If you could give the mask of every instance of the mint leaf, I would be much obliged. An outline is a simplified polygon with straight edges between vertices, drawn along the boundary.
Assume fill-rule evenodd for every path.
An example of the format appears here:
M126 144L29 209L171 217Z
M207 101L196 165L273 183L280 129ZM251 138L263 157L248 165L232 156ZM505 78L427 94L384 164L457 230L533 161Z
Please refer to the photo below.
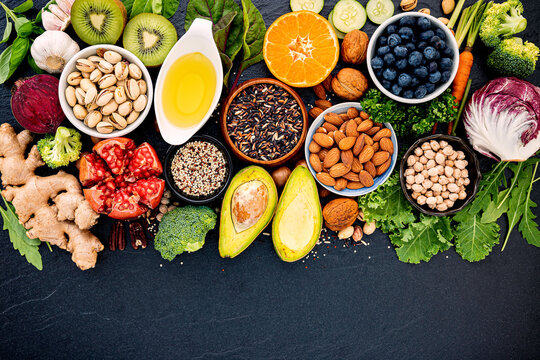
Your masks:
M455 228L455 245L456 251L462 258L471 262L483 260L492 250L493 246L499 243L499 225L495 222L485 223L481 221L480 214L473 216L466 214L460 221Z

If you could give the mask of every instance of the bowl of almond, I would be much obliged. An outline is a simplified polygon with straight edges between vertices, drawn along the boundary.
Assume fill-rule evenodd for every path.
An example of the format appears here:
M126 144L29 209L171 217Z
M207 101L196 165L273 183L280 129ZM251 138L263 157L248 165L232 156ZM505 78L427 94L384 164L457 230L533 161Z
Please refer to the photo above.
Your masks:
M341 196L352 197L360 196L373 191L387 180L394 168L397 161L398 145L396 135L390 123L378 123L373 121L367 113L363 111L360 102L346 102L331 107L322 112L313 122L308 132L305 144L305 156L309 169L320 185L331 192Z

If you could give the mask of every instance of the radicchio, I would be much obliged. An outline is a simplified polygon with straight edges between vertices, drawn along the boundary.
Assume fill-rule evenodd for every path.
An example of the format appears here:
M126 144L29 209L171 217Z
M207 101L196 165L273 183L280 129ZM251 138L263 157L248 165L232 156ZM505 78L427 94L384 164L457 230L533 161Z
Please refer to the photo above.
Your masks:
M492 80L473 94L464 111L464 123L468 139L477 151L495 160L508 161L524 161L536 153L540 148L540 89L529 82L512 77L505 77Z

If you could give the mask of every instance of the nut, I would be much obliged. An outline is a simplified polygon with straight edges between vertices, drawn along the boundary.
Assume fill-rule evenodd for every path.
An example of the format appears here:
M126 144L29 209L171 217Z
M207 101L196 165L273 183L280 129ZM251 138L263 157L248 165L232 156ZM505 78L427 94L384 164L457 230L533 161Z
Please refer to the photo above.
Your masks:
M349 226L343 229L338 232L338 238L341 239L347 239L353 236L354 232L354 228L353 226Z
M372 147L368 145L365 145L359 155L358 159L361 164L365 163L368 161L370 161L374 154L374 151Z
M101 113L106 116L110 115L118 109L118 105L114 99L113 99L109 101L109 103L102 107L101 108Z
M322 170L322 164L320 159L318 155L313 153L311 155L310 153L309 160L310 164L316 173L323 171Z
M98 82L98 86L102 89L104 89L112 86L116 84L117 80L114 74L107 74L100 78L100 79Z
M140 68L135 64L129 64L128 69L129 67L129 74L133 79L137 80L141 79L142 75L142 72Z
M89 89L88 90L85 95L84 101L85 105L89 105L94 103L97 97L97 89L94 87L93 87Z
M84 90L79 87L75 89L75 94L77 101L77 103L81 105L84 105L84 100L86 93Z
M117 103L120 104L125 103L123 102L127 101L127 96L125 92L125 88L121 86L119 86L115 89L114 94L114 98Z
M376 229L376 222L374 221L372 222L366 222L363 227L363 231L365 235L369 235L373 234Z
M133 103L133 109L138 112L142 112L145 108L147 103L147 99L146 95L140 95Z
M361 170L359 174L360 183L366 187L370 187L373 186L374 182L374 180L372 176L365 170Z
M368 87L368 81L366 77L358 70L350 68L345 68L340 70L336 76L332 80L332 88L335 94L339 97L348 100L358 100L362 96L363 96Z
M125 116L129 115L133 108L133 106L131 102L127 101L119 105L117 111L120 115Z
M325 226L332 231L340 231L352 225L355 221L358 215L359 211L358 203L354 199L346 198L338 198L329 202L323 209L323 217L325 221Z
M84 120L87 114L87 110L80 104L76 104L73 108L73 112L75 117L80 120Z
M323 161L323 165L325 168L329 168L336 164L340 159L340 150L337 148L331 148L325 156Z
M327 173L323 172L321 172L316 174L316 178L324 185L329 186L335 186L336 181L335 180L334 178Z
M431 13L429 8L423 8L418 11L418 12L430 15L430 13Z
M103 58L108 62L113 65L121 61L122 59L122 55L121 55L115 51L111 50L107 50L103 55Z
M319 133L315 133L313 136L313 140L322 147L325 148L330 148L334 144L334 140L330 137L328 135Z
M442 0L442 4L441 4L443 12L446 15L452 13L455 7L455 0Z
M116 129L120 130L124 129L127 125L127 120L122 116L116 112L115 112L110 115L108 122L112 124Z
M364 32L359 30L353 30L346 34L343 40L341 48L342 60L346 63L358 65L364 62L366 58L369 39L368 35Z
M69 85L76 86L78 86L83 78L80 72L76 71L71 73L67 76L67 81Z
M132 111L126 119L129 126L129 124L131 124L136 121L140 114L140 113L136 111Z
M77 99L75 94L76 92L75 88L72 86L68 86L67 88L66 86L65 94L66 100L71 107L75 106L76 103L77 105Z
M125 91L128 98L132 100L136 100L139 96L140 94L140 90L136 80L134 79L128 79L126 83Z
M449 19L444 17L439 17L438 20L440 21L445 25L447 25L449 23Z
M341 177L350 171L350 170L351 169L344 164L342 163L338 163L334 165L329 169L329 173L333 178L337 178Z
M129 72L128 63L124 62L119 62L114 66L114 70L115 76L119 81L127 79Z
M314 92L318 99L325 100L326 98L326 92L324 87L322 84L318 84L313 87Z
M104 121L100 121L96 126L96 130L101 133L106 134L112 133L112 132L114 129L113 125L111 123Z
M400 3L400 7L401 7L403 11L410 11L414 9L417 5L417 0L402 0Z
M97 96L96 101L95 101L98 106L104 106L110 102L113 98L114 97L114 93L109 89L102 89Z
M140 94L146 94L147 90L147 85L145 81L141 79L137 81L138 86L139 84Z
M358 242L362 241L363 233L362 227L358 226L356 226L355 225L354 230L352 237L353 241Z
M87 114L85 118L84 119L84 124L89 127L92 128L96 127L96 126L102 119L102 115L99 111L95 111L95 110Z
M96 87L89 79L83 78L80 83L79 86L82 90L86 92L91 88L96 88Z
M93 71L96 67L95 65L92 61L85 59L78 59L76 62L76 68L83 73L89 73Z
M333 104L329 101L324 99L317 99L319 100L315 100L315 106L323 110L325 110L331 107L332 105Z

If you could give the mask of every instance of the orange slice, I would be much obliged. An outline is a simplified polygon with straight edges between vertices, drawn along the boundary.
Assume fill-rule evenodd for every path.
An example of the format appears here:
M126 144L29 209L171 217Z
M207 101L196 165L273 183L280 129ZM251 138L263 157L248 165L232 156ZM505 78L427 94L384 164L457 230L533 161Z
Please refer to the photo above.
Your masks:
M310 87L321 83L333 70L339 58L339 41L330 23L323 17L311 11L296 11L284 15L278 18L268 29L265 36L263 52L265 61L272 74L280 80L291 86L298 87Z

